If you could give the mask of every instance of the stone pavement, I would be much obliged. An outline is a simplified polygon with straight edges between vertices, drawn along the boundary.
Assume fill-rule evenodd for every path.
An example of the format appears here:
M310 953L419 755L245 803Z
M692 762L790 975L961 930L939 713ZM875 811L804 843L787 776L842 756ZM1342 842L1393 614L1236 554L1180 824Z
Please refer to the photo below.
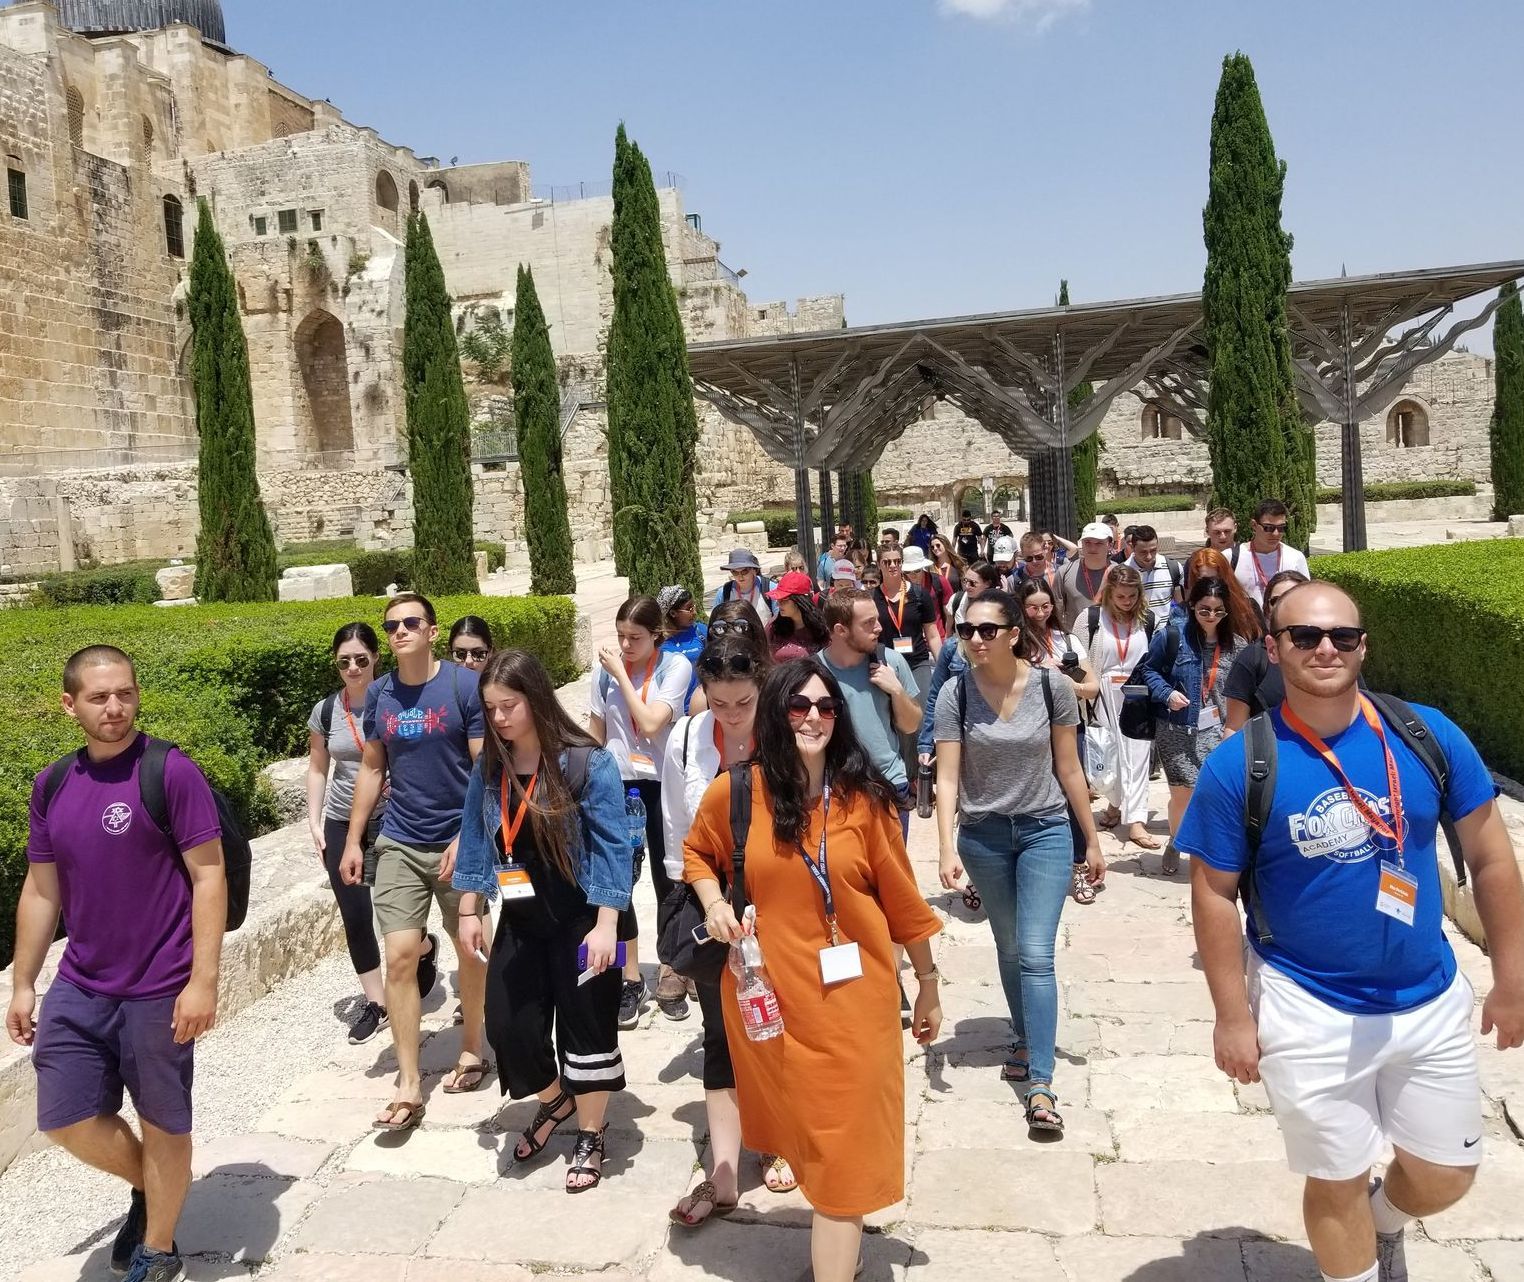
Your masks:
M501 1103L493 1078L475 1095L448 1097L437 1088L458 1043L447 1022L455 1001L437 989L426 1016L427 1120L403 1139L372 1134L368 1119L387 1094L393 1061L385 1039L354 1049L342 1037L354 982L335 956L286 983L206 1038L199 1051L197 1176L179 1235L196 1281L256 1277L265 1282L525 1282L535 1274L631 1281L795 1282L808 1276L808 1210L797 1193L778 1197L762 1190L755 1161L745 1160L743 1207L733 1218L690 1233L668 1225L666 1211L696 1180L705 1145L697 1017L672 1025L651 1008L639 1029L622 1036L631 1086L612 1106L606 1183L574 1199L561 1191L571 1140L563 1131L538 1163L515 1164L510 1147L534 1103ZM1007 1027L987 923L936 886L933 823L915 819L910 847L922 886L948 923L937 949L945 980L943 1038L928 1054L906 1040L907 1200L872 1217L866 1279L953 1282L989 1265L1030 1282L1284 1282L1318 1277L1301 1237L1298 1196L1261 1088L1236 1088L1213 1067L1208 993L1193 960L1185 877L1158 877L1158 855L1123 851L1108 833L1109 886L1092 907L1066 906L1057 966L1063 997L1058 1083L1069 1131L1057 1145L1029 1141L1014 1091L997 1074ZM1456 1210L1410 1232L1414 1282L1524 1280L1524 1152L1506 1119L1524 1122L1524 1056L1484 1052L1489 1151L1475 1192ZM119 1189L52 1149L22 1157L0 1179L0 1276L35 1282L99 1278L123 1202ZM1485 958L1457 936L1462 964L1482 993L1488 985ZM648 928L655 905L646 886L637 900Z

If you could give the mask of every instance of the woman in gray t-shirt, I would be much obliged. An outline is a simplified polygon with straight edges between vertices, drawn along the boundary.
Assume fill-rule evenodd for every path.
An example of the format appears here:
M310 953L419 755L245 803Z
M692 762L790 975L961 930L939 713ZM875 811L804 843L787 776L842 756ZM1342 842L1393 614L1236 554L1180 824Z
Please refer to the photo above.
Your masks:
M347 839L356 779L363 754L364 735L361 720L367 691L376 671L380 643L373 629L364 622L353 622L338 629L331 650L341 678L341 689L315 704L309 722L309 762L306 784L308 821L314 847L327 872L340 912L350 956L366 1002L350 1029L349 1040L353 1045L366 1042L387 1026L381 959L373 921L369 886L345 884L338 871ZM380 816L384 799L372 818L372 831Z
M1024 1084L1029 1133L1063 1131L1053 1084L1057 1017L1057 990L1054 962L1058 921L1069 889L1073 852L1067 808L1072 808L1084 837L1086 874L1092 887L1101 884L1105 874L1076 743L1078 703L1071 683L1033 662L1045 649L1046 639L1007 592L989 591L970 604L957 632L970 668L941 687L936 709L937 812L942 885L953 890L965 871L978 883L996 942L999 969L1016 1043L1001 1072L1007 1080Z

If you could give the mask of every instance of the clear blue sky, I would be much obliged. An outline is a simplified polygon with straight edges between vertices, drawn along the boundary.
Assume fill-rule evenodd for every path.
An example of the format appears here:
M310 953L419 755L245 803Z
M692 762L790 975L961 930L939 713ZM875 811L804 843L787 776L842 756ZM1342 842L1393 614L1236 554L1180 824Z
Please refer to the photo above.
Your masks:
M686 198L756 301L842 291L852 324L1047 305L1066 275L1076 302L1198 289L1209 120L1222 56L1239 48L1252 56L1279 154L1290 165L1284 208L1298 278L1524 257L1524 97L1519 92L1524 6L1512 0L1441 4L1428 0L545 0L224 0L230 43L267 63L279 79L420 154L529 161L536 184L607 180L615 125L622 117L655 166L686 176Z

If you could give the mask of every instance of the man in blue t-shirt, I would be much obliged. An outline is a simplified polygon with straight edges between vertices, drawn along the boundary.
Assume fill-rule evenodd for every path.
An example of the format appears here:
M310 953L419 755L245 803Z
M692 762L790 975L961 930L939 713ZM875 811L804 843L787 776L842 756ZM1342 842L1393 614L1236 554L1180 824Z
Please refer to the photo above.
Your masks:
M1263 1079L1283 1135L1291 1168L1307 1178L1303 1210L1309 1239L1324 1279L1370 1282L1407 1279L1402 1234L1409 1219L1441 1212L1466 1194L1481 1156L1481 1094L1470 1020L1475 999L1444 934L1436 835L1442 809L1456 822L1490 949L1495 984L1481 1012L1484 1035L1496 1028L1500 1050L1524 1043L1524 890L1489 774L1471 744L1449 719L1431 708L1416 709L1447 757L1450 778L1443 798L1425 766L1359 690L1366 644L1356 603L1340 588L1315 581L1279 597L1266 648L1285 679L1286 703L1271 713L1277 765L1273 799L1255 860L1247 971L1236 897L1250 854L1245 822L1245 733L1232 735L1207 759L1175 844L1193 863L1193 915L1198 949L1216 1009L1214 1048L1217 1065L1241 1084ZM1397 1152L1383 1179L1369 1185L1370 1168L1390 1144Z
M416 1126L423 1113L419 1059L421 1003L437 979L438 938L426 932L431 901L438 902L447 934L457 939L460 893L450 888L467 782L483 742L484 724L476 677L455 664L434 657L438 631L433 606L424 596L403 592L387 601L383 625L397 669L373 681L367 693L363 717L364 755L355 783L349 833L340 873L347 884L361 881L365 830L384 783L389 784L388 803L374 850L372 905L385 950L387 1013L398 1059L398 1085L392 1101L374 1121L378 1130L403 1131ZM460 1057L443 1084L447 1093L475 1089L487 1071L481 1057L486 963L457 947L462 1023Z

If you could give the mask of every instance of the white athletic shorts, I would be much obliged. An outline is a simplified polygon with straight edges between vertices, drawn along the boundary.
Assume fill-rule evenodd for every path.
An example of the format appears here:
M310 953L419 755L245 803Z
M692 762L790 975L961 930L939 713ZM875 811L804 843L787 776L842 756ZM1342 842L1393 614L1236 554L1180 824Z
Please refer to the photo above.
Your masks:
M1333 1008L1249 951L1248 992L1258 1025L1261 1075L1283 1136L1291 1169L1298 1174L1330 1181L1358 1178L1384 1155L1389 1144L1435 1164L1459 1167L1477 1166L1482 1155L1482 1102L1475 1042L1471 1027L1475 993L1460 971L1445 992L1419 1008L1391 1015L1351 1015Z

